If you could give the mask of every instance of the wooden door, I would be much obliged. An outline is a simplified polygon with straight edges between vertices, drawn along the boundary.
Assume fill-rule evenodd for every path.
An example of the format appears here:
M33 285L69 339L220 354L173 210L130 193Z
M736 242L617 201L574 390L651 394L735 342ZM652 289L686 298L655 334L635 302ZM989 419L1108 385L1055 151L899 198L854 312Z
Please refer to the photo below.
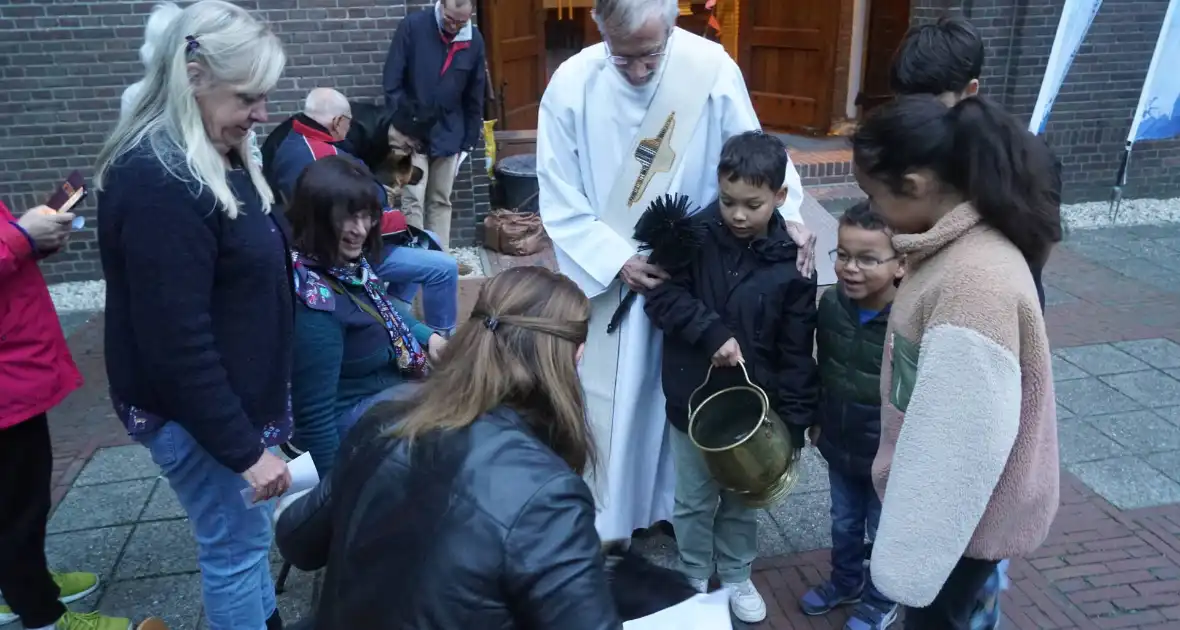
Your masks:
M864 73L860 90L855 101L863 114L892 97L892 91L890 85L890 72L894 55L909 27L910 0L870 0L865 46Z
M802 131L815 134L827 133L831 122L831 107L841 2L833 0L743 0L740 6L739 59L755 109L763 126L778 131Z
M497 128L507 130L536 129L541 97L546 83L545 14L542 0L482 0L480 8L479 22L485 41L495 102L491 108L492 115L499 120Z

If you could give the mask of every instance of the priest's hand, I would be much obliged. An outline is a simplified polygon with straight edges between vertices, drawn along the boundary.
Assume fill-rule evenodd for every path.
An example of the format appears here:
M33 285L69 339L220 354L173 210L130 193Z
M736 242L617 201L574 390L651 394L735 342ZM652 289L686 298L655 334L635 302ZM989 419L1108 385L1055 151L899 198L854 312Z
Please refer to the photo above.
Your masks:
M620 271L620 279L637 293L641 294L657 287L670 277L666 272L659 267L648 262L647 256L636 254L625 263Z
M788 235L799 248L799 255L797 259L797 268L804 276L810 278L815 268L815 248L817 236L801 223L789 221L786 223Z

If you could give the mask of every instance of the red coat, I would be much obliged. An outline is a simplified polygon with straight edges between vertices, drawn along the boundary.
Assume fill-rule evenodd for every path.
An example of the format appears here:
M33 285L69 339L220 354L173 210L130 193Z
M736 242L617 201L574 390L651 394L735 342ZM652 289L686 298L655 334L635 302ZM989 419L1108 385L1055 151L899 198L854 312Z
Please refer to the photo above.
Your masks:
M14 224L15 219L4 204L0 201L0 429L5 429L50 410L82 384L82 378L70 354L46 284L37 265L36 253L28 236Z

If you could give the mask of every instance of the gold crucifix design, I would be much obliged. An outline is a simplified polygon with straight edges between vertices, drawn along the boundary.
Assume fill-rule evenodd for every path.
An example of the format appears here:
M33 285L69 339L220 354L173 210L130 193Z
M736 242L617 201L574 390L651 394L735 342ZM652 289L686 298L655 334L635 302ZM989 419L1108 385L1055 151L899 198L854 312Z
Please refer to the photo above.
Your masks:
M642 198L652 176L656 173L669 172L676 156L670 145L670 139L675 126L674 113L669 114L660 131L656 137L642 139L635 150L634 157L641 165L640 171L628 201L628 206L633 205Z

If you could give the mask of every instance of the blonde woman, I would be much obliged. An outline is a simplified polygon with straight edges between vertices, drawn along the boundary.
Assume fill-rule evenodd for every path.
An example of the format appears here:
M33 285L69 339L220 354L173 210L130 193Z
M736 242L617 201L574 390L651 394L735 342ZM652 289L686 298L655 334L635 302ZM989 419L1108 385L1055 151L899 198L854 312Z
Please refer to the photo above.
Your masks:
M409 403L378 403L350 433L329 478L283 512L277 525L279 550L295 567L327 570L313 626L315 630L428 628L449 629L617 630L621 625L607 582L592 496L581 476L595 462L577 370L589 326L590 302L571 280L540 267L520 267L504 271L484 284L470 320L461 325L443 351L439 366Z
M179 6L170 2L163 2L154 6L147 21L145 28L144 42L139 49L139 57L146 71L150 71L152 65L157 57L156 53L171 21L182 12ZM145 82L146 78L138 81L127 87L122 94L120 105L120 116L122 120L130 116ZM260 164L262 157L255 132L251 130L248 134L248 138L250 158Z
M100 153L96 173L100 251L107 284L105 356L113 404L131 436L150 450L188 515L198 546L205 612L210 630L267 630L280 627L267 555L272 540L269 506L246 507L243 491L259 502L281 495L291 483L285 463L270 451L290 434L289 387L293 310L284 223L271 210L274 199L257 165L248 158L247 137L254 124L265 122L267 95L282 74L286 58L276 35L245 11L222 0L203 0L188 6L168 24L131 115L120 122Z

